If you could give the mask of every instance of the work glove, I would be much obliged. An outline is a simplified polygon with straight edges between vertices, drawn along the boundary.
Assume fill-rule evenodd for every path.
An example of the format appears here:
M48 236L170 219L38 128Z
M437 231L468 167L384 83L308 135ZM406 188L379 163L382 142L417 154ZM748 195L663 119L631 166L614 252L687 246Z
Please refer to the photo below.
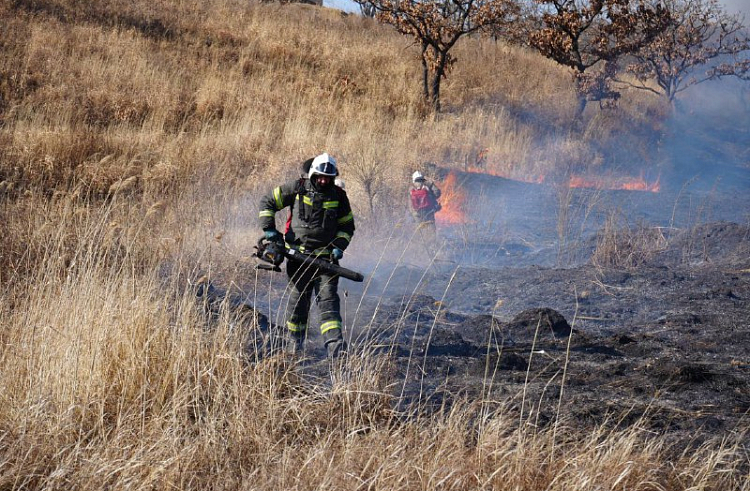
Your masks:
M264 231L264 236L266 240L273 242L282 242L283 240L282 236L281 235L277 230L273 229L269 230Z
M341 249L337 248L334 247L332 250L331 257L335 260L340 260L343 256L343 252Z

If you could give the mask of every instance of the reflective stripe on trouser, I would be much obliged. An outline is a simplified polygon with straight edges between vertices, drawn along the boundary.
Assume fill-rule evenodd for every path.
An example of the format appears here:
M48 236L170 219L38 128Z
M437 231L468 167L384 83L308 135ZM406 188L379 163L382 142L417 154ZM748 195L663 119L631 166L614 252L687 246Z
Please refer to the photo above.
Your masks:
M341 337L340 299L338 293L338 277L319 271L315 268L293 261L287 261L287 273L290 283L290 289L288 306L287 325L307 325L309 311L313 293L316 293L316 301L320 312L321 332L326 340L337 338Z
M288 320L287 323L287 329L293 333L305 333L307 327L306 323L299 323Z
M329 331L334 329L338 329L340 330L342 326L342 322L338 320L333 320L329 321L323 322L321 324L320 330L321 328L321 334L325 334Z

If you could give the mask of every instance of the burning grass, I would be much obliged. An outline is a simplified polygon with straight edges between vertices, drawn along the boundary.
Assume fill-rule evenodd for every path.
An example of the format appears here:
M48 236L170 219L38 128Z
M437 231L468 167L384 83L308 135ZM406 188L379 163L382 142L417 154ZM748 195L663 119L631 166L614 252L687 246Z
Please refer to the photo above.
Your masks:
M369 20L304 6L255 5L229 0L215 0L199 7L166 1L125 3L113 1L75 7L68 2L53 0L43 2L18 1L0 8L0 24L8 35L2 59L2 113L0 181L17 192L33 187L52 191L82 182L100 197L118 180L138 176L137 189L164 186L152 179L167 162L173 168L168 184L177 192L207 169L234 183L269 179L290 173L287 168L324 149L334 152L343 164L355 166L362 157L388 167L381 188L375 193L358 173L347 176L354 203L373 201L378 207L394 201L408 185L408 175L425 162L464 162L478 148L488 148L492 164L488 172L528 180L556 173L563 161L599 163L608 151L619 147L612 134L637 134L617 121L641 121L643 101L623 102L620 114L592 116L591 124L612 129L590 141L572 134L554 157L543 152L568 126L574 100L565 71L529 53L484 39L468 39L457 48L459 60L477 60L459 64L444 91L447 113L434 118L426 115L419 99L419 58L403 55L404 39ZM314 32L330 32L321 45ZM503 76L485 67L496 66Z
M467 223L471 220L467 216L467 212L466 208L467 202L467 193L461 186L458 181L458 177L455 172L451 172L444 180L439 183L439 187L441 190L441 196L440 201L442 209L436 215L436 222L443 224L457 224L462 225Z
M466 166L466 171L479 174L485 174L530 183L541 184L549 182L556 184L562 179L564 185L571 188L583 188L603 190L617 190L642 191L658 193L661 189L660 177L647 181L642 170L637 178L621 175L584 175L573 173L565 174L561 177L554 174L550 180L545 174L525 174L517 169L505 168L487 163L489 150L485 149L478 154L476 163Z
M659 177L652 181L647 181L642 174L636 178L619 178L615 177L607 179L606 177L596 176L589 177L574 175L570 177L569 186L576 188L588 188L597 189L620 190L658 192L661 188Z

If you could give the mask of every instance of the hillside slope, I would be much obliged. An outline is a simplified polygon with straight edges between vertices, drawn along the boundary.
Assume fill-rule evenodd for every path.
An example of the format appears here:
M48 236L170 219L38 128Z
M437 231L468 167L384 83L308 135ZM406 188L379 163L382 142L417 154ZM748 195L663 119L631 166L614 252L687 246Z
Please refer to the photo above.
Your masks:
M603 112L593 107L584 133L571 132L572 96L567 73L538 55L483 39L468 39L455 50L459 60L444 87L446 112L435 118L426 114L419 99L420 68L417 51L408 39L373 21L333 10L300 5L260 5L228 0L204 2L134 1L15 0L1 4L0 17L4 33L0 74L2 178L17 186L38 185L48 189L82 181L101 194L117 179L138 174L145 189L157 179L148 171L167 161L175 170L169 182L179 184L209 163L216 172L234 179L262 170L263 176L279 172L280 165L329 148L347 162L390 162L387 178L396 179L421 162L462 162L485 147L498 170L511 175L553 173L556 167L630 164L617 150L624 144L644 155L663 114L650 98L626 98L618 112Z

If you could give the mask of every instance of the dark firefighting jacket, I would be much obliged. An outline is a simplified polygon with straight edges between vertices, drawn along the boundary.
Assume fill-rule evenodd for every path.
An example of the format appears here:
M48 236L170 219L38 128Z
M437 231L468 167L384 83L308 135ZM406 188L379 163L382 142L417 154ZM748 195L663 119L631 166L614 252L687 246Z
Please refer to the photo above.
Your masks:
M286 243L302 252L319 254L329 252L332 246L342 250L347 248L355 231L354 218L346 192L338 186L332 185L323 192L317 191L308 178L303 178L275 188L261 200L259 216L261 228L265 231L275 230L275 213L287 207L292 207L291 226L285 236Z

